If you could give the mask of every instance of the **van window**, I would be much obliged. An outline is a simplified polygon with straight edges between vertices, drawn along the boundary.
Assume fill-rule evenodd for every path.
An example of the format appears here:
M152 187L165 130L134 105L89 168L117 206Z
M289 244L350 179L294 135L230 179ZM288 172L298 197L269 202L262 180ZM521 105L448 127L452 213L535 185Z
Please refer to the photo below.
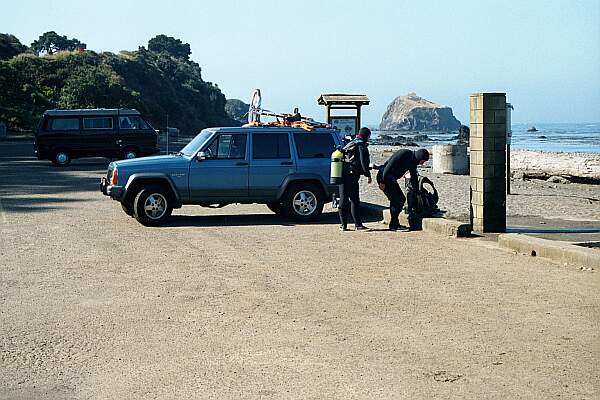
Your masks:
M49 130L55 131L64 130L79 130L79 118L52 118L48 124Z
M113 125L113 117L96 117L94 118L83 118L83 127L85 130L108 129L112 129Z
M119 128L124 130L131 129L133 130L138 129L148 129L148 125L146 123L141 117L137 116L123 116L119 118Z
M335 148L335 144L331 134L295 133L294 138L299 158L326 158L330 157L331 153Z
M253 159L290 159L289 139L287 133L279 133L277 134L253 134Z
M208 158L225 159L245 159L246 149L246 134L221 134L204 150Z

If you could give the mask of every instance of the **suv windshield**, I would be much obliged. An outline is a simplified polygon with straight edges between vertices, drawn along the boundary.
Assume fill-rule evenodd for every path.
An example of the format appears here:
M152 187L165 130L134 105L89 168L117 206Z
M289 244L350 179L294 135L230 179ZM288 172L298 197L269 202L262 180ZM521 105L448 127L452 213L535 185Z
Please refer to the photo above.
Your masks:
M191 157L209 138L214 132L211 130L204 130L199 134L183 148L183 149L179 152L188 157Z

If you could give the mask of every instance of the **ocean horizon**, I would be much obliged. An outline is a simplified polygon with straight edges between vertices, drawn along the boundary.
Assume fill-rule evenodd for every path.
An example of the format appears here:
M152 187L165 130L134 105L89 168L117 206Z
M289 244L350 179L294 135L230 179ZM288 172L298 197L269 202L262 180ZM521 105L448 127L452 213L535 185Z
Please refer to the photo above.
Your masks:
M562 152L600 153L600 122L593 123L512 123L512 134L511 149L518 149L539 151ZM380 131L374 127L374 139L381 134L392 136L402 135L409 139L417 134L426 134L430 139L426 141L414 141L420 146L430 146L436 144L456 144L456 133L446 133L422 131ZM532 127L537 128L536 132L527 132Z

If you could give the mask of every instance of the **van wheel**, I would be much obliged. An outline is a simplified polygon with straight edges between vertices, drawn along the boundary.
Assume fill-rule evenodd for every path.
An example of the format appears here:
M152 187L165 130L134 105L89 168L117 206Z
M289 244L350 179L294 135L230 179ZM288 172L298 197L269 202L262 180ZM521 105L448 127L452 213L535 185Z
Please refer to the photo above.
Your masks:
M283 204L279 202L271 202L266 204L269 209L277 215L280 216L284 216L285 213L284 212Z
M163 224L171 215L173 207L173 202L171 194L161 186L157 185L151 185L144 188L137 194L133 203L133 210L135 218L142 224L146 226L157 226Z
M138 153L137 149L133 148L126 148L123 152L123 159L131 159L136 158L138 157Z
M66 151L62 150L57 150L54 154L52 161L54 165L59 166L65 166L69 165L71 161L71 157L70 156Z
M292 220L301 221L310 221L315 219L321 215L324 204L324 196L322 190L318 185L311 183L300 183L291 185L287 190L283 200L283 208L286 216Z

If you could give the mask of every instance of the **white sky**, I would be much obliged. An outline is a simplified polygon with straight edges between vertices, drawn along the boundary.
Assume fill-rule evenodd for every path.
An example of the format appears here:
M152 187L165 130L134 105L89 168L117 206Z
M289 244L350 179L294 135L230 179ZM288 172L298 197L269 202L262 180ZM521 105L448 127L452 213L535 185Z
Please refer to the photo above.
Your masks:
M413 91L423 97L452 107L457 118L468 125L468 94L481 91L503 91L514 105L513 122L600 122L600 0L456 1L417 2L396 0L348 1L203 1L118 1L22 0L3 4L0 32L11 33L28 45L41 34L50 30L80 39L95 51L135 50L157 34L174 36L191 45L193 59L202 66L204 79L217 83L228 98L239 98L248 103L252 88L262 88L263 106L274 111L288 112L298 105L303 114L324 120L324 109L315 103L320 93L335 92L368 94L372 104L364 108L363 122L377 126L387 106L395 97Z

